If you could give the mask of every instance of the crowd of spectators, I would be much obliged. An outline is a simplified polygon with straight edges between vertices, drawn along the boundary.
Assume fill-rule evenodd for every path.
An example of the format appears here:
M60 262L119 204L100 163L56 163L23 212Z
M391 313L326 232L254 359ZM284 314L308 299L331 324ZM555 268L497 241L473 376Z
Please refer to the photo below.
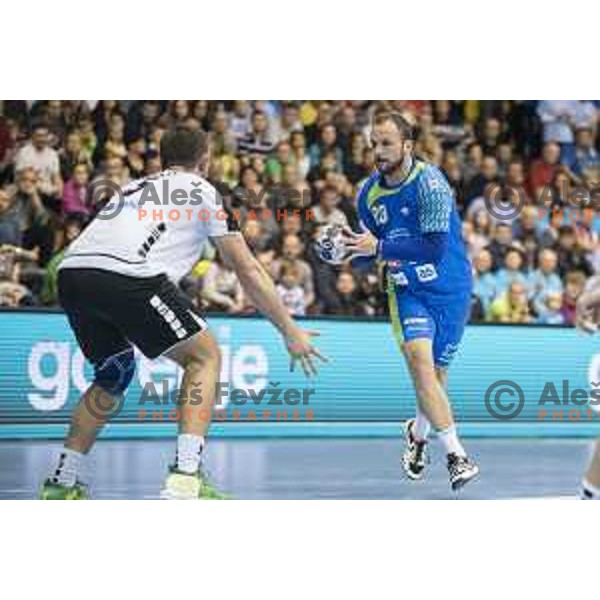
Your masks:
M243 214L242 231L254 253L273 277L284 303L294 315L331 314L350 316L385 316L386 302L377 267L333 267L316 258L312 240L322 225L333 223L359 228L355 200L358 187L374 168L374 156L369 144L370 116L383 106L411 115L418 127L417 155L440 166L454 190L475 279L471 321L478 322L573 324L575 304L588 279L600 272L600 243L595 219L584 218L583 211L567 219L556 210L569 205L572 189L587 190L591 198L600 179L598 101L174 101L0 101L0 306L56 306L56 272L67 244L78 236L99 209L103 200L86 194L91 181L104 178L123 186L131 180L161 171L158 149L162 133L175 126L208 131L213 143L209 179L228 185L233 203ZM234 273L208 248L181 286L204 310L236 314L254 312ZM297 190L303 206L312 208L312 220L288 218L249 218L252 209L269 208L279 189ZM488 209L490 198L497 204L493 213Z

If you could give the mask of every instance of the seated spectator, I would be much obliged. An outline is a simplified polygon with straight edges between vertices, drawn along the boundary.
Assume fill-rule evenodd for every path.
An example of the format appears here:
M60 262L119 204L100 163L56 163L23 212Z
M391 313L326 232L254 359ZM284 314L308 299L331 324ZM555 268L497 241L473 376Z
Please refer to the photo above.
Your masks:
M560 147L554 142L549 142L544 145L541 158L534 160L529 171L529 194L536 201L539 199L544 187L549 186L554 179L555 172L559 165L560 153Z
M566 224L558 229L558 245L557 249L558 259L558 270L562 273L579 270L585 273L589 277L594 273L586 253L578 241L575 228Z
M162 168L159 153L151 150L146 153L145 162L145 167L144 176L150 176L155 175L161 172Z
M250 249L255 253L263 251L272 248L274 244L275 237L267 231L266 231L262 220L254 219L247 219L242 226L242 232L247 243Z
M315 225L319 226L326 225L331 225L348 226L348 220L345 214L338 208L341 198L335 187L329 185L322 190L319 198L319 202L313 209L313 214Z
M500 295L501 291L498 286L498 282L495 274L491 271L493 263L490 252L486 249L482 249L476 258L474 265L474 271L473 292L476 297L480 300L484 313L487 313L493 300Z
M359 220L356 199L358 198L354 188L343 173L331 172L326 175L324 187L334 187L339 197L339 202L337 206L345 215L349 225L354 229L359 229Z
M484 195L476 198L472 200L467 211L467 218L471 218L474 214L485 211L489 213L491 219L496 225L501 224L511 225L517 221L520 211L519 207L522 201L517 188L495 184L488 184L484 190ZM488 206L489 203L493 208L493 213Z
M513 281L510 285L507 291L500 296L491 304L487 320L492 322L521 324L522 323L532 323L534 319L532 315L528 300L527 288L521 283L517 281Z
M585 289L586 281L586 275L580 271L572 271L566 274L565 287L563 294L562 306L561 311L564 323L570 325L575 325L576 321L576 309L577 301Z
M12 165L16 142L16 134L17 124L0 114L0 185L9 181L12 169Z
M487 240L487 243L491 242L495 228L495 224L493 223L489 214L487 211L480 211L467 220L473 224L473 233Z
M255 154L266 155L272 151L273 147L273 143L268 134L268 123L266 115L260 111L255 111L252 117L252 131L240 139L238 143L239 152L243 155Z
M350 141L350 148L345 157L344 172L352 184L356 184L369 175L370 170L365 169L363 162L364 152L367 146L363 133L359 131L355 131L351 136Z
M307 243L305 253L307 261L312 270L315 289L315 294L316 302L313 308L315 313L322 313L326 307L335 304L337 275L339 271L339 267L334 266L325 262L318 257L315 248L315 241L319 235L322 227L312 227L311 237Z
M242 312L244 305L244 296L242 287L234 271L229 268L222 260L218 252L214 260L209 267L201 282L202 286L201 291L201 298L207 311L220 311L234 314Z
M68 179L64 186L62 206L62 213L66 216L77 214L86 216L90 214L90 209L87 203L87 199L86 195L88 187L90 174L88 167L85 163L81 163L74 166L72 173L72 177Z
M55 231L59 217L46 209L43 205L38 188L38 176L32 168L27 168L17 173L17 188L14 198L14 202L21 216L22 242L23 248L32 251L29 260L33 263L37 262L43 267L50 258L54 250Z
M60 173L60 162L58 154L49 144L49 133L47 128L43 126L36 126L33 131L30 141L17 152L15 159L15 171L19 172L28 167L34 168L38 176L38 187L45 203L53 208L62 192L62 181Z
M481 172L483 157L483 151L481 145L476 142L468 145L466 152L466 155L463 160L463 168L462 168L464 183L474 180L472 179Z
M300 131L296 131L291 134L290 142L294 157L294 163L299 177L303 180L305 180L310 169L310 158L307 153L306 148L306 141L304 133Z
M492 239L487 248L492 257L493 263L493 270L497 270L503 265L506 254L513 245L514 241L513 236L513 230L510 224L500 222L495 228Z
M334 304L325 307L325 313L347 316L359 316L364 314L364 309L358 302L358 297L356 281L352 271L341 271L337 277L336 286L337 295Z
M35 300L28 288L20 282L20 266L18 260L21 249L11 246L4 246L0 245L0 306L9 307L29 306L35 304Z
M358 296L357 300L362 308L362 313L368 316L384 316L387 312L387 307L386 296L381 289L379 277L377 273L373 270L368 271L358 275Z
M111 157L103 160L103 168L99 175L94 180L94 182L106 181L111 182L121 188L125 187L129 181L129 176L128 171L122 159L117 157ZM90 199L92 204L88 207L93 215L97 214L108 201L113 194L113 188L108 185L99 189L98 193L94 193Z
M486 315L480 298L477 295L473 294L471 296L471 303L469 319L469 323L483 323L486 319Z
M334 165L334 169L341 172L343 168L343 154L341 150L337 145L337 132L336 127L332 124L326 124L320 129L318 141L311 145L309 152L311 167L321 164L322 159L325 155L329 155L333 157Z
M60 168L62 180L65 181L71 178L76 165L81 164L86 164L91 171L92 165L89 155L84 149L79 131L73 129L66 137L64 147L59 154L60 160Z
M304 245L297 235L289 234L283 238L280 254L273 260L271 272L275 280L280 280L281 276L281 270L285 264L293 264L297 267L299 274L299 283L305 293L306 308L311 306L315 299L313 272L308 262L302 259L304 251Z
M458 206L462 206L464 202L464 183L460 161L456 152L446 152L442 165L442 170L448 181L453 191Z
M15 201L15 197L11 190L7 185L0 189L0 247L8 245L18 247L22 246L23 237L22 216L18 205Z
M497 146L495 154L498 164L498 169L499 177L506 183L510 182L511 172L511 164L516 160L513 154L513 146L508 143L501 143Z
M577 131L576 136L576 146L575 153L576 159L573 170L576 174L581 176L585 171L592 170L598 170L600 167L600 156L595 147L594 132L588 128L582 128Z
M496 185L499 183L497 159L492 156L485 156L482 161L481 171L476 173L472 179L465 184L465 197L466 207L468 208L473 200L478 197L483 197L486 186L491 184Z
M288 141L283 141L277 144L275 154L270 157L267 161L265 171L268 178L272 183L277 184L281 183L283 167L288 164L295 164L295 159Z
M525 167L522 160L518 158L511 158L507 165L506 172L503 183L517 191L521 202L526 202L528 198L526 187Z
M257 253L256 257L258 261L268 274L274 279L273 274L273 262L275 258L275 253L273 249L269 249Z
M82 146L82 150L87 160L91 161L92 158L95 154L95 152L98 142L96 133L94 129L94 122L89 116L83 115L78 119L78 130Z
M43 286L40 296L41 303L46 306L54 306L58 305L58 288L57 284L58 272L58 268L63 258L69 244L77 238L81 232L83 227L83 221L81 216L69 216L65 221L61 236L59 236L59 248L46 266Z
M534 321L539 324L550 325L560 325L564 324L564 316L562 310L563 306L563 294L560 292L548 292L541 297L536 306L537 319Z
M264 231L266 231L271 238L275 237L279 233L280 225L277 220L277 209L283 208L281 200L277 195L270 194L260 181L257 172L253 167L248 166L241 169L240 180L240 185L233 191L233 207L239 209L242 223L248 221L250 213L254 217L261 219ZM270 214L263 210L270 211Z
M563 290L563 284L557 271L558 261L558 256L554 250L547 248L540 251L538 257L538 268L530 273L528 279L530 296L535 310L539 315L542 309L541 305L546 302L547 294L554 293L562 294Z
M291 262L287 262L281 265L279 276L279 282L276 286L278 294L284 305L292 316L305 316L307 307L306 295L301 283L301 274L297 264Z
M212 121L211 132L211 141L213 152L215 157L220 157L225 154L231 153L235 154L237 147L237 141L229 129L229 123L228 116L224 110L220 109L215 114Z
M527 278L523 270L523 256L520 250L515 247L511 247L505 256L503 268L499 269L496 274L496 281L498 292L502 293L508 290L509 286L514 282L521 283L524 287L528 286Z
M555 236L548 224L541 221L539 209L532 206L524 206L517 221L513 224L513 238L522 245L525 255L525 260L527 268L532 268L536 261L539 249L552 246L554 244Z
M251 121L250 117L251 113L251 107L249 102L245 100L235 100L233 104L233 110L229 128L232 135L237 139L244 138L250 131L251 125Z
M283 241L287 235L294 235L298 237L303 244L306 244L310 234L310 229L312 226L312 222L305 222L301 219L293 218L286 218L279 221L280 225L279 233L276 244L277 248L283 246Z
M128 150L126 159L126 163L132 179L137 179L144 176L145 168L146 140L142 137L138 137L129 141L127 146Z

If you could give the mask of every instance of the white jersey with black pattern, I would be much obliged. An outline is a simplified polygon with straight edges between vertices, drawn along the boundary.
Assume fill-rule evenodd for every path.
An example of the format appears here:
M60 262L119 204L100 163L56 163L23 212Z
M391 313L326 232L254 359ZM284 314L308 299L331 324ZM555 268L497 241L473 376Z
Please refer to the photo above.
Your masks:
M121 196L115 194L99 214L69 247L59 268L97 268L135 277L149 277L165 273L175 284L188 273L197 261L208 239L237 232L237 228L226 211L219 194L206 179L192 172L168 169L158 174L131 182L122 191Z

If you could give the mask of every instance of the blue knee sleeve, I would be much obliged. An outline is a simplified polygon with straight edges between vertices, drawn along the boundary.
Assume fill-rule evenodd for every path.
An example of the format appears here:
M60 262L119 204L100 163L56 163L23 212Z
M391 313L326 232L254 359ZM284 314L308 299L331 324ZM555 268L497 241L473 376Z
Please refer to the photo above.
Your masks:
M95 366L95 373L94 384L98 385L111 394L116 395L125 392L133 377L135 370L135 366L134 353L133 349L129 348L110 357L104 361L101 365Z

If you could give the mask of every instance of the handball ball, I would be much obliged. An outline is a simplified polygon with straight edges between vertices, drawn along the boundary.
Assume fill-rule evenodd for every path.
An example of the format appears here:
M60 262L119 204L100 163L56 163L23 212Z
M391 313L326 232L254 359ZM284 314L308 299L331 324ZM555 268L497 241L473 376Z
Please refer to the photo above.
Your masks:
M315 243L316 251L320 259L327 263L334 265L340 265L345 259L347 255L346 247L343 236L342 228L337 225L325 225L319 232L316 238Z

